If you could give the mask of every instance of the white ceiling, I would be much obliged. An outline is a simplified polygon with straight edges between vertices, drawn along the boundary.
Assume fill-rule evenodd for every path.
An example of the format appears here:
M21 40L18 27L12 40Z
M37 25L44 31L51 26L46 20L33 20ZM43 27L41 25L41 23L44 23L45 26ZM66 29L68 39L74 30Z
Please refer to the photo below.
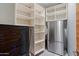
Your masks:
M40 5L44 7L45 8L52 6L54 6L60 3L37 3Z

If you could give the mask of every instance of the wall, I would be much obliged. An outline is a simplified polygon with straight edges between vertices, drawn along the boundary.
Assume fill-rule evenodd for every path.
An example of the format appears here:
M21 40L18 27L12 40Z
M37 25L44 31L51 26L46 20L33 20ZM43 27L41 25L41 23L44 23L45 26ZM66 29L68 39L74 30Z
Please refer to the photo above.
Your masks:
M0 3L0 24L14 24L14 22L15 16L14 18L15 12L15 7L13 3Z
M72 3L68 4L68 55L73 56L75 54L76 50L76 4L75 3Z

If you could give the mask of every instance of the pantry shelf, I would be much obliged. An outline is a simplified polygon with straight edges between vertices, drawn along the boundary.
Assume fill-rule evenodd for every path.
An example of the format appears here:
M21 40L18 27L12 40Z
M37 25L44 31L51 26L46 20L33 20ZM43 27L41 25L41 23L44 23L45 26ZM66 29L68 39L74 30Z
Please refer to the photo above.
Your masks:
M46 21L54 21L67 19L67 4L58 4L58 5L50 7L49 6L46 10Z
M34 26L33 22L34 22L34 15L33 14L34 14L34 4L31 3L16 3L15 6L16 7L15 10L16 12L15 12L15 23L16 25L22 25L22 26ZM30 8L30 4L33 6ZM28 5L28 6L27 6ZM33 7L33 8L32 7Z
M35 55L45 50L44 48L41 49L35 52Z
M32 43L31 42L31 46L34 46L31 48L31 52L34 56L35 55L43 51L44 51L45 47L45 41L44 43L45 39L45 9L39 5L37 4L35 4L34 7L34 12L35 10L34 15L34 30L33 35L34 33L34 39L31 39ZM43 34L42 35L42 33L43 33Z
M16 14L17 18L19 19L28 20L32 20L33 18L34 17L30 17L29 15L29 17L25 15L20 14Z
M22 4L16 4L16 10L20 10L26 12L27 13L28 12L30 13L34 11L34 9L27 6L25 6ZM34 7L33 5L32 7ZM27 11L26 11L26 10L27 10Z
M42 39L42 40L36 41L35 44L37 44L46 40Z

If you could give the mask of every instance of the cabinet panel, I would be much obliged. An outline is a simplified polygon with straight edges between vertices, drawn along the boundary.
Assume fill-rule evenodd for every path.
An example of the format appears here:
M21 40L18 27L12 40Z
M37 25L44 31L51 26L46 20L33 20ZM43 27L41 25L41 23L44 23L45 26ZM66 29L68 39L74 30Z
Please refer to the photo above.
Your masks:
M18 26L10 25L0 25L0 57L2 55L3 56L7 55L6 56L8 55L9 56L20 56L21 55L22 56L24 54L29 55L29 27Z

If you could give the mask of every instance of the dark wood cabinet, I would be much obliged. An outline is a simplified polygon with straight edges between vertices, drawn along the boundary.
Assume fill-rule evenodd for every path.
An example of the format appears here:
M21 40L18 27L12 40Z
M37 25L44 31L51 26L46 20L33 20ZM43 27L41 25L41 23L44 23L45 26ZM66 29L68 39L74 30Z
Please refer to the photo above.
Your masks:
M29 53L29 27L27 26L21 26L7 25L0 25L0 55L4 56L5 55L11 56L9 55L14 56L16 56L27 55L28 57Z

